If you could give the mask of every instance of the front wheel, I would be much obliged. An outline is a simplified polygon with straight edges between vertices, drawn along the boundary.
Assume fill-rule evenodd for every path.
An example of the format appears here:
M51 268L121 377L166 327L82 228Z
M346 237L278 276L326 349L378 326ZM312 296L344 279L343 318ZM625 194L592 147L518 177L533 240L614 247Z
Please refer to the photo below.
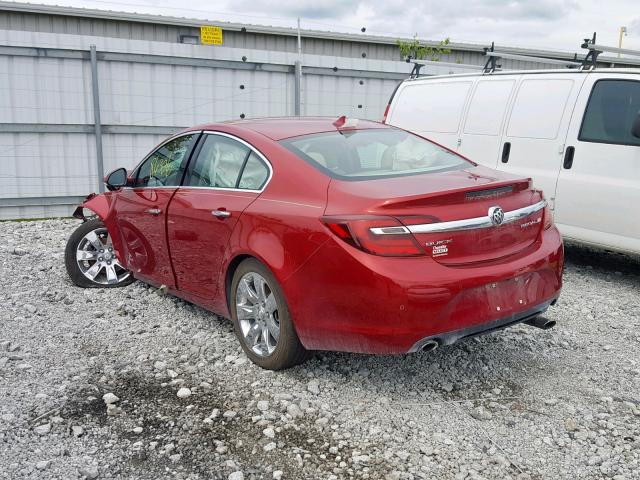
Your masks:
M101 220L93 219L85 222L75 230L68 240L65 251L65 264L69 277L75 285L85 288L98 287L107 288L120 287L131 284L134 280L130 272L122 267L115 254L110 235Z
M277 282L269 270L255 259L247 259L240 264L234 274L231 286L230 303L235 332L243 349L252 362L263 368L271 370L279 370L288 368L303 362L308 357L308 353L301 343L295 331L284 296Z

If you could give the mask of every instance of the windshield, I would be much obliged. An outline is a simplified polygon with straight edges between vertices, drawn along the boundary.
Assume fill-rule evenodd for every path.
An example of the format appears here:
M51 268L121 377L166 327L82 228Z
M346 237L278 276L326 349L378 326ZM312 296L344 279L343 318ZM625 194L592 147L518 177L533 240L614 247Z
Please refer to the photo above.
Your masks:
M349 179L356 179L408 175L465 168L471 165L467 160L429 141L405 131L388 128L390 129L372 129L345 131L339 131L295 137L281 141L284 146L300 157L334 177Z

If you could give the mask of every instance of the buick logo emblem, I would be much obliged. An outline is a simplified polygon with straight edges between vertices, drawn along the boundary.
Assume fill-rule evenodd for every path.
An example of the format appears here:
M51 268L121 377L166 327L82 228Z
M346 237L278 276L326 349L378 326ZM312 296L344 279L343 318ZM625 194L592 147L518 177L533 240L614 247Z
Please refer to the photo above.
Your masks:
M494 206L489 208L488 215L493 225L500 225L503 223L504 219L504 211L498 206Z

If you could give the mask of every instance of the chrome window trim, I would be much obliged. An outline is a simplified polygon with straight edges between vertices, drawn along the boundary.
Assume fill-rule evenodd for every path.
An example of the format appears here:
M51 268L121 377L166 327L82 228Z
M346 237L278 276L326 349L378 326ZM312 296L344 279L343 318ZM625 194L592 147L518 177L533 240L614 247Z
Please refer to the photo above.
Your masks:
M194 134L204 134L224 136L236 141L244 145L257 155L267 167L269 174L262 188L258 190L254 189L247 189L224 187L208 187L184 185L168 186L139 186L126 186L122 188L137 189L191 189L214 190L256 193L262 193L266 188L270 182L273 176L273 169L271 164L267 159L257 148L240 138L236 136L222 132L210 130L193 130L174 135L159 145L142 160L139 163L132 171L137 172L138 168L154 153L171 141L182 136Z
M269 184L273 176L273 169L271 164L263 154L255 147L241 138L228 133L210 130L202 130L203 135L216 135L226 137L239 142L244 145L257 155L267 167L269 174L261 189L256 190L254 189L244 189L232 187L206 187L198 186L180 185L179 188L201 189L212 190L261 193L264 191Z
M459 220L429 224L424 224L412 225L405 227L406 232L389 231L389 227L376 227L369 229L373 234L382 235L410 233L430 233L465 230L482 228L497 227L525 218L543 209L547 204L546 200L542 200L532 205L511 211L504 212L504 219L501 224L495 225L492 221L489 215L485 216Z

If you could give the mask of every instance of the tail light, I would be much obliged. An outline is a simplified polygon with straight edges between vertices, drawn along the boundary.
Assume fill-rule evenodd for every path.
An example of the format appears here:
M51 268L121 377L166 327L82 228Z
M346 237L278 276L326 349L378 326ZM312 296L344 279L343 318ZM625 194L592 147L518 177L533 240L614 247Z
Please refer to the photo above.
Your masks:
M547 203L543 211L543 220L544 230L546 230L552 227L554 223L553 218L553 213L551 209Z
M389 102L386 107L383 115L382 122L382 123L386 123L386 120L390 109L391 103L392 102Z
M346 216L344 217L323 217L322 220L329 229L339 238L354 247L371 254L382 256L420 256L426 254L408 228L396 218L384 216Z

